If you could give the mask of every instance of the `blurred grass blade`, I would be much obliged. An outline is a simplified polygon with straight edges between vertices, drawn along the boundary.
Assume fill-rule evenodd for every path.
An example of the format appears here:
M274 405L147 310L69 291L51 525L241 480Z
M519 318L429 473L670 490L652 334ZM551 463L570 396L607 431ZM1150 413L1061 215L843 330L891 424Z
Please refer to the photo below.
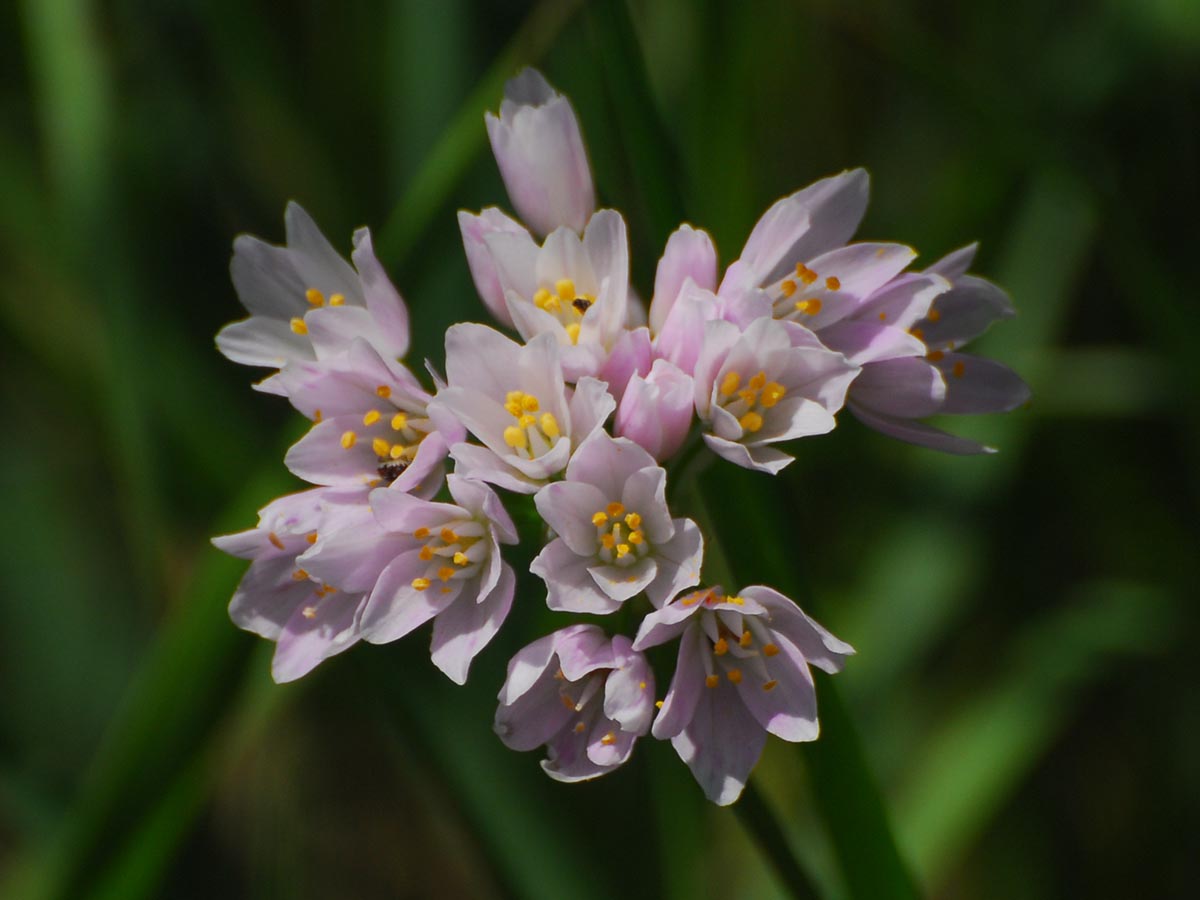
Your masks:
M757 847L765 854L793 900L807 900L820 896L806 872L798 863L794 854L788 845L786 834L779 826L775 814L761 796L754 784L750 783L746 787L734 810L745 828L754 837Z
M498 107L505 83L522 64L535 61L543 55L578 7L580 0L543 0L526 20L506 48L499 54L439 140L380 232L376 244L378 256L393 267L399 265L416 246L434 216L441 211L453 190L485 144L484 111Z

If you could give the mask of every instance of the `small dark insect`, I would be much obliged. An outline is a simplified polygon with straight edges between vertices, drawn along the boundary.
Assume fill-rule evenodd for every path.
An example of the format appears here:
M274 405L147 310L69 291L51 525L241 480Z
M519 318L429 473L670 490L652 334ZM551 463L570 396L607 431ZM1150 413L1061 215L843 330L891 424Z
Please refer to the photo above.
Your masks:
M401 459L381 461L377 469L378 474L385 484L389 485L399 477L409 465L408 461Z
M592 301L582 297L578 297L572 301L572 306L581 313L585 313L592 304Z

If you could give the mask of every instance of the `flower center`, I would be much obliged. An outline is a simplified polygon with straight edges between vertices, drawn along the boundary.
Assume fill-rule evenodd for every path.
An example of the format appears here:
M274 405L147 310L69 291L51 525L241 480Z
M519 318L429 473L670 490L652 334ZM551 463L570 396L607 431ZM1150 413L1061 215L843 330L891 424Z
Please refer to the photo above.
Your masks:
M543 286L535 292L532 301L536 307L551 314L563 325L572 344L577 344L580 330L580 320L595 301L595 296L578 292L572 279L564 278L555 282L552 289Z
M323 292L314 287L306 290L304 295L308 304L314 308L320 308L327 304L334 307L344 305L346 298L342 293L333 293L327 300ZM303 317L293 317L290 321L290 328L297 334L307 334L308 329Z
M393 399L393 391L389 386L380 384L375 393L382 399L392 401L393 407L390 413L376 409L367 410L362 419L363 434L355 430L346 430L341 437L341 445L346 451L356 446L359 440L368 440L378 460L377 469L378 479L375 483L391 484L412 463L420 444L434 428L421 406Z
M788 393L784 386L774 381L768 381L765 372L760 370L742 387L742 377L737 371L729 371L723 376L718 389L720 405L737 418L740 425L745 432L758 432L763 426L767 410L771 409Z
M767 288L774 301L774 317L782 319L796 319L804 315L815 316L821 311L825 303L831 299L828 295L840 291L841 285L840 280L835 276L827 276L822 280L818 273L802 263L797 263L794 277L790 276Z
M715 612L706 610L700 614L705 617L700 627L711 646L711 652L703 655L702 660L705 673L705 683L708 688L718 687L722 673L728 681L736 685L749 676L761 685L762 690L769 692L778 685L778 680L772 677L767 661L780 652L768 628L755 617L724 610Z
M634 511L627 511L621 502L612 502L592 516L592 522L597 529L597 534L600 544L599 557L607 563L614 562L618 565L629 565L646 555L650 549L642 529L642 516Z
M579 735L585 732L602 710L602 703L591 703L604 687L609 673L608 670L595 671L577 682L569 682L560 667L554 677L560 682L559 691L560 702L573 713L574 721L570 728ZM601 738L601 743L607 745L614 743L617 737L611 730ZM573 694L572 689L578 689L578 694Z
M487 532L485 525L473 520L462 520L435 530L428 527L420 527L413 532L413 538L426 542L418 553L419 559L428 564L425 574L412 580L411 586L418 591L425 591L437 583L441 593L449 593L451 589L447 582L474 577L490 554L490 543L483 540Z
M504 442L517 454L528 460L540 456L553 447L561 436L561 429L555 416L549 412L540 412L540 402L537 397L518 390L507 392L504 408L515 420L515 424L506 427L503 433Z

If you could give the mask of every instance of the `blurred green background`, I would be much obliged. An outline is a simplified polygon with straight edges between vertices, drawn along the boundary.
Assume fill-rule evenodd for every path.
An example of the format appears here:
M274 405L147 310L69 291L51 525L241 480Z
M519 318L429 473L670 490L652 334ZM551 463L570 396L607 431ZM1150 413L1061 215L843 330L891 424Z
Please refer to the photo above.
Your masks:
M258 506L296 486L280 460L304 424L282 401L249 390L254 374L220 358L211 335L241 312L227 275L231 239L243 230L281 241L284 202L299 199L343 250L354 226L367 223L415 318L414 359L441 357L441 332L454 321L483 318L462 255L453 211L506 202L481 121L519 65L534 62L576 103L603 201L628 213L638 290L647 297L661 243L680 213L711 231L727 264L766 205L818 177L858 164L871 169L874 195L860 237L912 242L927 262L972 239L983 241L975 270L1007 287L1021 313L979 343L1032 382L1032 406L1007 416L950 425L1002 447L998 457L954 459L892 443L845 416L836 434L796 446L798 461L776 481L722 465L688 491L742 581L779 584L860 652L836 682L820 681L827 739L807 748L772 741L753 781L824 897L912 896L889 867L887 824L923 895L942 898L1195 897L1200 846L1200 712L1195 665L1200 478L1200 318L1195 276L1200 200L1200 9L1193 1L892 3L883 0L578 2L477 0L284 4L222 0L27 0L0 5L0 392L0 496L4 498L0 649L0 892L5 898L780 897L784 889L736 812L708 807L669 747L644 740L627 768L589 786L556 785L490 733L494 699L508 654L546 626L537 591L522 591L511 621L459 691L431 667L423 634L384 648L358 647L287 688L270 683L268 646L230 625L224 608L243 567L209 546L209 535L251 526Z

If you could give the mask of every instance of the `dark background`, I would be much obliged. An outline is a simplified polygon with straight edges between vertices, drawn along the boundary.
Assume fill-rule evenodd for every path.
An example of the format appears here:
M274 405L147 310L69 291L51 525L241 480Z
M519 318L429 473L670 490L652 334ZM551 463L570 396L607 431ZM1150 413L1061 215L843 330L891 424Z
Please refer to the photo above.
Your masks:
M637 288L646 297L674 205L713 234L725 265L769 202L819 177L859 164L872 171L872 203L859 237L911 242L927 263L971 239L983 242L974 270L1006 287L1021 314L981 340L979 350L1014 365L1034 387L1031 406L1007 416L949 425L1002 448L997 457L958 459L898 445L844 417L835 434L796 445L798 460L778 480L714 467L697 487L738 571L769 582L772 568L799 568L813 592L804 605L860 651L838 683L886 801L900 848L932 898L1193 897L1200 849L1200 709L1196 689L1200 375L1196 275L1200 164L1200 10L1189 0L1082 2L631 2L637 43L614 42L605 0L593 3L425 2L300 3L25 0L0 7L0 501L0 894L6 897L774 897L781 889L733 813L707 807L668 747L644 741L630 766L594 785L557 786L489 732L506 655L538 633L540 596L520 596L511 624L458 692L430 666L424 635L385 648L357 647L295 686L274 687L267 672L270 647L232 628L223 610L242 568L206 543L210 535L251 526L258 506L296 486L280 460L304 424L282 401L249 390L254 374L218 356L211 335L241 312L227 275L231 238L243 230L281 241L284 202L299 199L344 251L353 227L368 223L415 320L414 359L437 358L449 323L484 317L464 264L453 211L505 202L481 120L519 64L534 62L576 103L603 201L628 214ZM773 740L754 779L828 896L849 896L816 805L808 753ZM613 89L646 67L649 103ZM648 181L645 146L674 165Z

